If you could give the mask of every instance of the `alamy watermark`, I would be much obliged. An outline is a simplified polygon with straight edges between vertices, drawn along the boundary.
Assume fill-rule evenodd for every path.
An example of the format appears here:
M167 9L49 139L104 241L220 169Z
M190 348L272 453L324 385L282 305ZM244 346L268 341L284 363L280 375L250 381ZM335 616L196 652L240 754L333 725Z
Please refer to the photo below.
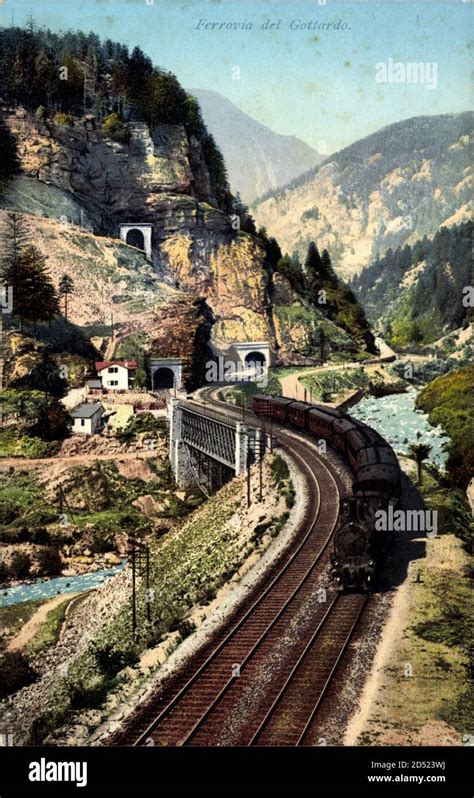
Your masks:
M0 287L0 309L3 314L11 314L13 309L13 287L11 286L4 285Z
M424 532L430 537L436 537L438 530L438 510L396 510L390 505L388 510L380 509L375 512L375 531L404 532Z
M262 361L258 360L248 362L236 361L220 356L215 360L209 361L206 364L205 380L210 383L221 382L256 382L260 387L265 388L268 384L268 368L266 360Z
M436 90L438 83L438 66L437 62L402 62L396 61L392 58L388 58L387 62L378 62L375 66L375 82L381 84L418 84L425 85L428 90Z

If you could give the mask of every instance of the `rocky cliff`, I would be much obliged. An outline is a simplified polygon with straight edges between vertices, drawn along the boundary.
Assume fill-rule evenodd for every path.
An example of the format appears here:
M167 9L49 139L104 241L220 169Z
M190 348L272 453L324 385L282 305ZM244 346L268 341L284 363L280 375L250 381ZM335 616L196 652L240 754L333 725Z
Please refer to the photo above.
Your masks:
M223 347L236 340L269 340L275 353L286 362L303 353L310 356L305 333L285 326L290 314L279 312L279 306L292 306L296 300L288 286L280 285L273 310L264 248L260 239L236 229L235 221L219 207L211 192L211 183L200 144L180 125L157 125L152 131L143 123L132 123L128 145L111 140L91 116L60 124L42 114L6 108L5 119L16 140L21 168L20 174L8 184L2 198L2 207L30 214L39 248L49 257L50 272L56 284L64 270L72 275L76 286L70 301L70 321L88 330L109 325L112 315L119 338L144 332L147 341L155 340L154 352L163 355L179 354L170 337L183 337L184 328L192 341L206 330ZM152 260L149 265L140 251L117 240L120 222L152 224ZM204 316L195 313L196 307L206 308ZM157 318L160 322L159 335L154 334ZM196 373L196 365L189 363L189 373ZM176 320L181 318L184 326L175 329ZM194 317L195 327L187 326Z

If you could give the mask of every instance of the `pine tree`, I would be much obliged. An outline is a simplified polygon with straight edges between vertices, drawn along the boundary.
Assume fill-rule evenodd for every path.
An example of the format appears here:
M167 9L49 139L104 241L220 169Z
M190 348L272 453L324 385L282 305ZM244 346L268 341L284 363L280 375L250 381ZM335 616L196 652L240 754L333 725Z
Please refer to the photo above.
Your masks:
M2 118L0 118L0 151L1 155L0 162L0 188L5 181L13 177L19 171L19 162L17 152L16 140Z
M65 302L65 309L64 313L66 321L68 318L68 296L73 292L74 288L74 283L72 279L68 274L64 274L61 278L59 285L59 292L60 296L64 296Z
M4 226L2 232L2 273L4 277L8 269L16 268L20 259L21 254L25 247L29 245L30 239L30 233L28 225L23 216L15 212L11 212L7 214Z
M9 213L7 217L6 226L3 237L4 245L4 253L2 265L3 279L8 287L12 287L13 301L13 315L19 319L21 330L24 321L31 321L36 325L39 320L51 320L52 316L59 311L58 298L53 284L46 270L46 261L37 248L31 245L28 227L22 216L16 213Z
M22 255L22 266L26 273L25 297L26 302L22 309L22 317L26 320L34 323L35 328L38 321L47 321L51 323L52 317L60 311L57 292L47 272L46 265L46 259L35 246L29 246ZM15 313L15 290L13 296L13 304Z
M327 249L324 249L321 257L322 273L322 280L326 283L327 287L334 288L338 287L338 278L332 266L331 260Z
M304 270L307 278L308 286L313 298L317 298L317 294L323 287L323 275L324 269L321 257L315 242L310 242L304 266Z

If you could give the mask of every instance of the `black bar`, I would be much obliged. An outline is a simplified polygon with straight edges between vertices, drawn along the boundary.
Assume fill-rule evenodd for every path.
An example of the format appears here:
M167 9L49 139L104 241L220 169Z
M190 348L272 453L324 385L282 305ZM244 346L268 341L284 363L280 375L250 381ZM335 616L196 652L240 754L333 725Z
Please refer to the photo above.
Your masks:
M431 798L446 796L450 798L470 798L468 758L472 759L472 747L383 747L217 748L144 746L140 748L47 748L0 748L0 782L2 798L13 796L134 796L186 796L203 795L222 798L229 796L307 796L311 798L330 798L337 796L368 798L372 796ZM87 784L78 788L75 782L29 782L30 763L39 762L43 758L48 762L87 762ZM394 781L397 777L423 776L424 782ZM443 776L444 782L426 782L428 776ZM443 767L422 767L423 763L444 763ZM377 775L381 781L368 780ZM392 777L392 781L383 781L383 777Z

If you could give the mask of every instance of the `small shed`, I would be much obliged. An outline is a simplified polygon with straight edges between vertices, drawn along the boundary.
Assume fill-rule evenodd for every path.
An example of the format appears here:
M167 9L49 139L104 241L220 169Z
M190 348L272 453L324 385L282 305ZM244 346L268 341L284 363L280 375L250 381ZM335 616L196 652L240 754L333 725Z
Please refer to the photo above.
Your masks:
M73 423L72 430L74 433L87 434L95 434L101 425L104 412L104 408L100 401L93 403L83 403L74 408L70 413Z
M94 394L102 394L103 391L102 386L102 381L99 379L90 379L86 381L87 392Z

